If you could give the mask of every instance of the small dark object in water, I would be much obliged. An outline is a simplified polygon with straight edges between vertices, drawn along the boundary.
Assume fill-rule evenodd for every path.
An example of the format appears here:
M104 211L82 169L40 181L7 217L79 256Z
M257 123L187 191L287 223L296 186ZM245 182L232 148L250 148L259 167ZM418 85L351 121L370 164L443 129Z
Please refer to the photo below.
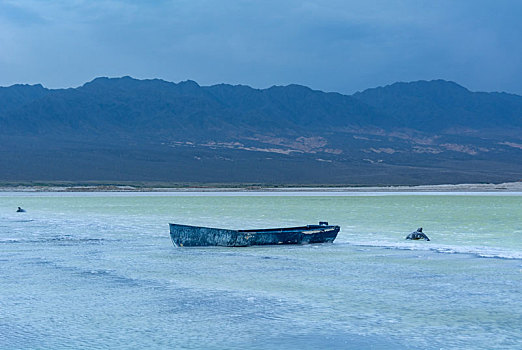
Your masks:
M419 240L424 239L422 240L430 241L430 240L422 231L422 227L420 228L418 228L417 231L410 233L406 238L406 239L413 240Z
M20 207L18 207L17 212L26 212L26 210L25 210Z
M318 243L333 242L340 230L340 226L332 226L324 222L319 225L310 225L298 227L265 229L241 230L232 230L193 226L173 224L170 224L170 234L173 244L180 247L187 246L213 246L242 247L256 245L306 244L311 243Z

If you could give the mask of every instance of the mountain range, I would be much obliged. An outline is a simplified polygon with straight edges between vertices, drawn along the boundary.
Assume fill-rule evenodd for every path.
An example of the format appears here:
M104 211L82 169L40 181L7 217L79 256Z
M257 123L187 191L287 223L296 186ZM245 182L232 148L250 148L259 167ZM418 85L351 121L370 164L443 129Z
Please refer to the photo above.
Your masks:
M397 83L348 95L314 90L300 85L276 86L266 89L256 89L242 85L199 86L194 80L174 83L157 79L143 80L124 78L97 78L77 88L48 89L40 85L16 85L0 88L0 182L56 181L124 183L154 182L173 184L224 184L383 185L518 181L522 179L522 97L514 94L473 92L453 82L440 80Z

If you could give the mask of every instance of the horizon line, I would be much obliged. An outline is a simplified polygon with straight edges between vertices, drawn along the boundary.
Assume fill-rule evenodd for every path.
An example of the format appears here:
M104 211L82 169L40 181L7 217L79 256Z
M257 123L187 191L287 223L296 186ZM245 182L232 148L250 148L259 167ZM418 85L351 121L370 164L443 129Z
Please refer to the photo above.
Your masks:
M443 78L427 80L423 79L410 81L397 81L389 84L372 87L368 87L361 90L358 90L351 94L344 93L336 91L327 91L313 88L309 86L295 83L292 83L284 85L277 85L275 84L265 88L260 88L245 84L239 84L225 83L225 82L207 85L200 85L197 81L190 79L181 80L176 82L163 79L164 78L136 78L129 75L125 75L123 76L98 76L80 85L67 87L55 88L50 88L41 83L17 83L6 86L0 86L0 89L5 89L20 86L40 86L47 90L60 90L77 89L83 87L88 84L100 79L116 80L127 79L138 81L159 81L175 85L192 82L198 86L203 88L208 87L212 87L222 85L237 87L247 87L256 90L267 90L272 88L296 86L303 87L315 91L326 93L332 93L350 96L372 89L386 88L398 84L407 84L427 82L427 83L438 82L452 83L473 93L497 93L522 96L516 93L501 91L473 91L453 80L441 79Z

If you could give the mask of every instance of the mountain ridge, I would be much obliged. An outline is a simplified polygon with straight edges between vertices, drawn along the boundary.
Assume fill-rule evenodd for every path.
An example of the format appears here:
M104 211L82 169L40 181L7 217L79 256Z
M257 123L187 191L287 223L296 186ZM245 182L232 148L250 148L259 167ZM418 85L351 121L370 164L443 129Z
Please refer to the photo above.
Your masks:
M504 93L473 92L454 82L440 80L399 83L369 89L350 95L322 91L295 84L258 89L243 85L218 84L204 87L191 80L175 83L159 79L140 80L127 76L120 78L98 77L76 88L48 89L40 85L16 85L0 88L0 180L35 179L63 180L134 179L166 181L239 182L287 183L386 184L425 184L488 181L517 181L522 177L522 126L522 96ZM186 175L172 164L187 168Z

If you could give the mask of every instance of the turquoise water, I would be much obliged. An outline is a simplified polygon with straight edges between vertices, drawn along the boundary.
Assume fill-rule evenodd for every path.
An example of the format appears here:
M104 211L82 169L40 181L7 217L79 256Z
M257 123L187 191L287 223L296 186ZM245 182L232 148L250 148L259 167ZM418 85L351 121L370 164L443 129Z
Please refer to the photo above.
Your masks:
M522 194L350 194L185 193L177 194L117 193L0 193L0 349L7 349L314 349L329 348L378 349L520 349L522 345ZM227 228L259 228L311 224L321 220L340 225L342 230L334 244L237 248L174 248L168 234L168 222ZM403 237L421 225L432 242L408 242ZM26 208L28 213L15 213L17 205Z

